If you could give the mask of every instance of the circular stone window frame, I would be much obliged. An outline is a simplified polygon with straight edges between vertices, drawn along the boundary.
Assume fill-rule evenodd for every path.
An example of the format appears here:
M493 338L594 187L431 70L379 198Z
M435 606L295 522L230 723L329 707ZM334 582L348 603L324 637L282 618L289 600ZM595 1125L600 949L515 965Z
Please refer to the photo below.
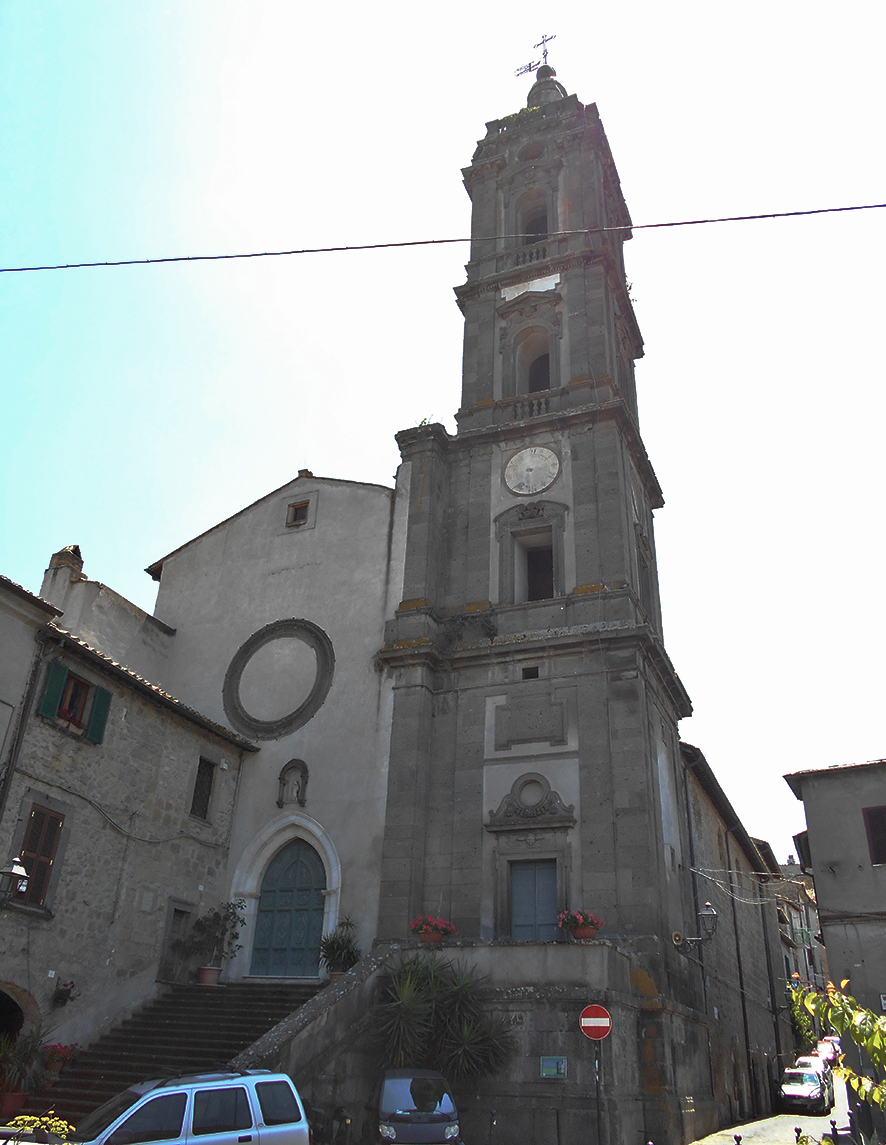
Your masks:
M246 735L263 740L279 739L301 727L313 717L325 701L334 676L335 658L332 644L326 633L317 625L307 620L294 618L271 622L256 632L243 643L233 657L226 673L223 688L223 703L226 714L236 729ZM281 638L297 638L314 650L317 660L316 676L308 697L294 710L281 718L273 720L263 720L253 717L245 708L240 697L240 687L244 671L253 657L261 648Z

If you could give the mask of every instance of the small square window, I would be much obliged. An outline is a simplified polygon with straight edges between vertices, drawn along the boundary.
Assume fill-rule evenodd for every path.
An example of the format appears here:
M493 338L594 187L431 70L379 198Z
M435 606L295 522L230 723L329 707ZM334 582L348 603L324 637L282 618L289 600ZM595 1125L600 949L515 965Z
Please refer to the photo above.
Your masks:
M289 505L287 513L287 526L299 526L307 523L310 504L309 500L295 503Z
M199 762L190 811L191 815L204 820L208 819L210 802L214 777L215 766L211 761L201 758Z
M539 679L539 670L538 666L532 666L522 668L522 680Z

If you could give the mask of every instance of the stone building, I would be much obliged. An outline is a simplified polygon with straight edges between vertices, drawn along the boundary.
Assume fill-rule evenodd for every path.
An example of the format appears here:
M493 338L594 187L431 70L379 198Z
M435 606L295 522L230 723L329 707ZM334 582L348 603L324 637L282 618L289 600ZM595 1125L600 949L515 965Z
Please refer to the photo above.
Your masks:
M796 772L784 777L797 799L803 801L807 830L795 838L801 867L813 877L820 925L824 941L830 978L837 983L848 982L846 989L860 1004L878 1014L886 1013L886 913L883 906L886 889L886 759L872 762ZM868 1106L855 1104L856 1125L868 1136L874 1129L881 1138L886 1132L886 1116ZM869 1061L846 1036L842 1043L848 1065L862 1074L875 1075Z
M219 739L214 759L260 747L243 761L226 858L203 893L247 900L248 926L233 977L317 977L316 938L346 913L354 918L361 944L406 939L410 917L425 911L454 919L461 956L487 973L488 1002L513 1028L517 1051L506 1073L484 1084L470 1106L475 1137L496 1109L501 1139L583 1142L590 1119L600 1140L688 1141L729 1120L769 1110L779 1057L790 1049L778 1017L784 986L771 879L777 872L740 824L700 751L679 743L677 721L691 713L690 701L663 647L652 516L664 500L639 432L634 367L643 345L626 287L622 249L632 226L597 107L578 103L547 66L540 68L523 111L490 123L463 178L472 202L472 240L466 282L455 291L465 318L463 389L455 436L436 423L400 432L401 461L395 489L299 474L297 478L149 566L160 586L153 618L84 575L76 560L57 553L40 590L79 639L59 635L65 655L96 658L91 668L141 699L147 737L159 694L133 676L154 680L205 716L166 707L162 717ZM607 919L599 938L586 945L561 942L556 917L564 908L592 910ZM613 1014L612 1034L595 1047L581 1034L578 1015L592 1001ZM190 744L181 747L172 820L188 805ZM717 937L700 943L698 914L710 900L720 917ZM150 990L148 957L130 984L132 1001ZM166 891L167 912L195 895L172 881ZM35 716L34 740L65 733ZM155 970L162 957L164 925L155 927ZM52 747L31 749L51 769ZM548 1077L540 1060L563 1063Z
M88 1041L138 999L149 996L171 953L170 944L195 912L226 897L234 797L244 763L256 749L240 735L211 722L57 625L58 609L4 579L0 583L0 626L5 674L17 665L25 687L10 689L5 675L1 700L16 707L5 752L0 817L3 858L21 856L30 876L25 886L15 885L5 902L0 947L0 1018L3 1030L17 1030L25 1022L39 1024L54 1041Z

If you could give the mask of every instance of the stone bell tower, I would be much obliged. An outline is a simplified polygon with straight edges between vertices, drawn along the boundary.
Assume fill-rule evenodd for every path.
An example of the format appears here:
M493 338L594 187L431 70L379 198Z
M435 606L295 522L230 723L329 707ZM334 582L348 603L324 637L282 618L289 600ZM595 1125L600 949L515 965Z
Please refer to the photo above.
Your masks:
M652 514L664 501L639 433L633 366L643 347L625 281L622 245L631 236L630 219L596 106L584 106L541 66L524 110L490 123L463 178L472 202L472 239L466 282L455 291L465 322L462 400L454 438L436 424L399 433L408 510L403 600L388 625L380 660L394 675L394 706L378 934L403 934L409 917L423 910L453 918L463 939L543 941L557 938L557 911L581 906L604 916L608 930L638 942L682 927L689 900L680 867L685 840L677 791L677 719L690 713L690 702L663 648Z

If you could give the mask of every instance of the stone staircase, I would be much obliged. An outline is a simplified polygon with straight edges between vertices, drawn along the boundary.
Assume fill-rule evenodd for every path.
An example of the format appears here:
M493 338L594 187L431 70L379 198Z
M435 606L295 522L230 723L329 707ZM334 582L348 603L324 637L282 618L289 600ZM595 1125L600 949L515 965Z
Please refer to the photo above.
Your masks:
M133 1083L159 1077L217 1070L317 993L319 984L235 983L215 988L193 985L172 985L98 1040L65 1069L56 1083L30 1095L24 1113L43 1113L50 1108L75 1125L93 1109Z

